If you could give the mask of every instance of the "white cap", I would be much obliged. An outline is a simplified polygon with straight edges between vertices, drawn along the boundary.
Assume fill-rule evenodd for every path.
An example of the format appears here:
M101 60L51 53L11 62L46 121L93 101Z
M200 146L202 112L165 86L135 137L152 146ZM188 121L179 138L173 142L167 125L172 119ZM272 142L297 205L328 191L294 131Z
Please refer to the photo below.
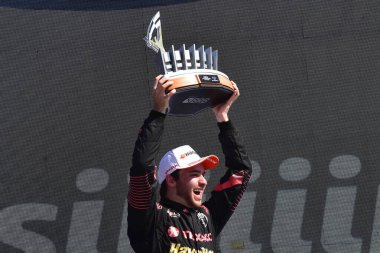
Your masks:
M166 153L161 160L159 164L158 173L158 179L161 184L166 178L166 176L172 173L177 170L182 169L186 169L197 165L202 164L205 170L209 170L214 168L219 164L219 160L217 156L213 155L206 156L201 158L189 145L184 145L171 150Z

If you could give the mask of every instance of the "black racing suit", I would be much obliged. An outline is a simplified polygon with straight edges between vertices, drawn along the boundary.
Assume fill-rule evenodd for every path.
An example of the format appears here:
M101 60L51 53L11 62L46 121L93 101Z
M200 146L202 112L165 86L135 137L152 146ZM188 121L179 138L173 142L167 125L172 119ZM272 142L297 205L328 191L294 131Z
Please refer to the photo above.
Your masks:
M230 121L217 124L220 130L219 138L225 158L227 170L220 182L213 190L209 199L199 208L189 208L165 198L159 199L159 184L155 177L155 159L159 149L163 132L165 115L155 111L151 111L148 118L144 122L136 141L130 173L130 180L128 198L128 234L132 248L137 253L216 253L216 239L237 206L246 188L251 172L251 164L241 142L240 137Z

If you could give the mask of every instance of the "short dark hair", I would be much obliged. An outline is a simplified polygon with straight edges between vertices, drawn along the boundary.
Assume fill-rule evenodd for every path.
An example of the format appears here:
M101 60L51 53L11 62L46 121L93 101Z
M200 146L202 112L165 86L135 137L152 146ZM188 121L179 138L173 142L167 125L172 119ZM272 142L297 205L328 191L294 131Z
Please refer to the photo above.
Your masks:
M166 179L161 183L160 190L160 194L161 198L166 197L167 191ZM175 171L170 174L175 180L176 181L178 181L179 177L179 170L177 170Z

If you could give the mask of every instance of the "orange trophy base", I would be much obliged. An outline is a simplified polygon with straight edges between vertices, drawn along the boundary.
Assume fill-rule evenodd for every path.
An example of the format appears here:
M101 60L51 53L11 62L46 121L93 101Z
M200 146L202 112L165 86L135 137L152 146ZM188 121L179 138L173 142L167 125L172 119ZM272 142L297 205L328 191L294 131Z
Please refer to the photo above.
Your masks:
M228 76L221 72L216 70L198 69L200 70L188 70L173 72L165 75L165 77L173 81L173 85L167 88L167 93L176 88L176 93L170 98L168 114L176 116L188 116L193 115L209 107L213 107L226 101L233 93L234 89L232 83L228 77Z

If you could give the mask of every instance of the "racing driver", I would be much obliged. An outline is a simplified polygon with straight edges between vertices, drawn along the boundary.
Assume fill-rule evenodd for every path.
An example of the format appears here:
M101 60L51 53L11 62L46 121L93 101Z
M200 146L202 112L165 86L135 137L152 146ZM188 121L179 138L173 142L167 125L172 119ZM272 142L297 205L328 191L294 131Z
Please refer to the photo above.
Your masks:
M219 162L219 158L213 155L201 157L188 145L181 146L166 153L161 160L157 168L155 161L161 141L164 128L164 121L170 98L176 91L165 92L165 88L174 83L162 76L157 76L153 84L152 99L153 107L140 130L135 146L133 154L128 197L128 234L132 248L138 253L217 253L216 241L218 236L237 206L247 185L251 172L251 164L237 131L228 117L228 111L239 95L239 90L234 82L235 91L229 100L224 103L212 108L220 131L219 138L224 156L227 169L225 173L213 190L210 198L205 202L201 202L207 183L205 176L205 171L215 168Z

